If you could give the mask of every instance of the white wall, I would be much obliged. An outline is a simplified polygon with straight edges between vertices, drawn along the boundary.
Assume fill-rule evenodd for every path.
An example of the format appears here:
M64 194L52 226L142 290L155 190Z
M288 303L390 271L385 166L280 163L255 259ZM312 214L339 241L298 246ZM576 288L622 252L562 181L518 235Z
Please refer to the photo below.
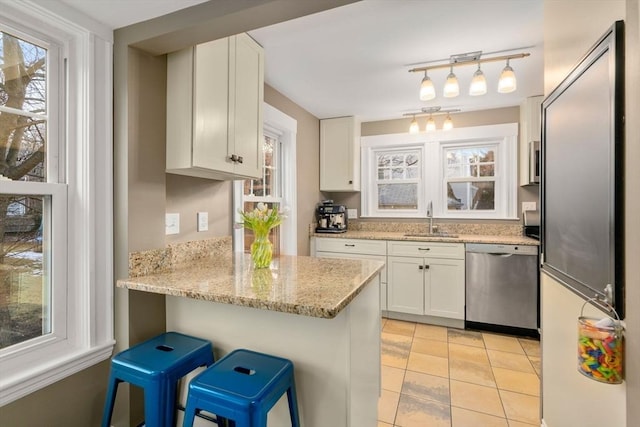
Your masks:
M627 382L619 385L601 384L587 378L578 373L576 363L577 319L584 301L544 273L541 280L542 362L543 375L542 390L543 420L547 427L596 426L624 426L633 424L627 424L628 397L630 386L629 375L637 375L637 371L627 372ZM549 94L615 20L624 19L626 5L624 0L580 0L568 1L544 0L544 15L545 95ZM629 269L638 268L631 261L638 258L637 250L627 246L627 278L631 277ZM639 308L637 301L633 304L628 292L626 309L628 313ZM585 311L585 315L604 316L590 305ZM628 326L627 335L631 334L634 341L639 331ZM640 189L630 189L627 193L634 192L636 200L640 194ZM628 232L627 239L639 239L636 226L635 237ZM627 353L626 358L638 357L638 353L632 354ZM626 97L631 97L630 86L627 86ZM628 217L631 212L629 203L626 210ZM627 170L627 177L634 173ZM629 282L626 287L637 285ZM637 26L637 19L632 25Z

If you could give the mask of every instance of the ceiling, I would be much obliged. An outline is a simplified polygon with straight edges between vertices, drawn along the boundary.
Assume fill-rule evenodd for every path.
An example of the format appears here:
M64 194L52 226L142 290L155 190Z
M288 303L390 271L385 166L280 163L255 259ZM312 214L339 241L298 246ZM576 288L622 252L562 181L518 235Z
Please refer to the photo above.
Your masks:
M543 94L542 0L365 0L356 3L249 32L265 48L265 79L267 83L318 118L354 115L363 121L401 118L403 114L434 106L472 111L519 105L525 97ZM483 50L483 58L514 53L529 52L529 57L510 61L518 80L518 89L509 95L496 92L498 77L505 62L493 62L481 64L488 82L488 94L472 97L466 94L471 77L477 66L471 65L454 68L460 82L460 97L444 99L440 94L449 69L429 71L429 75L435 84L438 95L434 100L424 102L419 100L418 92L423 73L408 73L409 68L448 62L450 55ZM114 29L200 3L205 0L62 0Z

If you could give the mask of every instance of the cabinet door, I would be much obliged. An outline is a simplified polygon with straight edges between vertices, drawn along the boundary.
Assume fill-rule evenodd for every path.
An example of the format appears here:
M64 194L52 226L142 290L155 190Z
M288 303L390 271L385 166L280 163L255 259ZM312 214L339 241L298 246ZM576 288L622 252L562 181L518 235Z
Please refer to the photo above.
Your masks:
M442 259L437 259L425 258L425 265L424 308L424 314L426 315L450 318L455 319L464 319L465 294L464 289L465 283L464 260Z
M236 163L234 173L239 176L258 178L262 177L262 160L263 126L262 110L264 86L263 75L264 60L263 49L255 41L245 34L238 34L230 39L230 56L233 60L230 65L230 84L229 89L234 95L230 97L229 118L229 143L231 154L242 157L242 162Z
M193 132L192 163L193 167L228 172L232 172L235 164L228 160L229 153L228 140L228 110L229 94L228 90L229 78L229 38L224 38L195 46L194 64L193 109Z
M389 256L387 263L387 272L388 276L387 289L387 309L390 311L420 315L424 314L424 279L423 258L395 257Z
M320 191L360 191L359 178L359 133L359 125L352 116L321 120L320 125Z

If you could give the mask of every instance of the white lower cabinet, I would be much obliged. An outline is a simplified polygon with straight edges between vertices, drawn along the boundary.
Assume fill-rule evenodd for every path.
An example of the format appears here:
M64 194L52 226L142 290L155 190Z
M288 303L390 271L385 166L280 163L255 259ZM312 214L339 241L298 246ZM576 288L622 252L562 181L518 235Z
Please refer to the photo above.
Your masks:
M465 277L464 244L456 243L393 241L313 237L311 243L311 256L331 258L346 258L378 260L387 263L381 272L381 310L403 314L438 317L463 321L465 316Z
M312 249L311 251L313 256L328 258L339 258L364 259L380 261L386 264L387 260L386 251L387 241L356 239L328 238L318 238L316 237L312 243ZM387 310L387 271L386 266L381 270L380 277L380 296L381 310Z
M444 243L389 242L387 267L388 271L388 310L394 312L464 320L465 294L465 280L464 245Z

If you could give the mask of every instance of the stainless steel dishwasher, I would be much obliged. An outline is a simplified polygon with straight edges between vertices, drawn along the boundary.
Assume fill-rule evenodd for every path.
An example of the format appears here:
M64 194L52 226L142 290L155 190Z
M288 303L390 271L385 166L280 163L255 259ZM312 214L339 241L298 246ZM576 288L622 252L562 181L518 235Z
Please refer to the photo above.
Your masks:
M490 244L466 244L466 306L465 327L470 328L494 330L498 332L513 333L522 335L537 336L539 323L539 289L538 246Z

